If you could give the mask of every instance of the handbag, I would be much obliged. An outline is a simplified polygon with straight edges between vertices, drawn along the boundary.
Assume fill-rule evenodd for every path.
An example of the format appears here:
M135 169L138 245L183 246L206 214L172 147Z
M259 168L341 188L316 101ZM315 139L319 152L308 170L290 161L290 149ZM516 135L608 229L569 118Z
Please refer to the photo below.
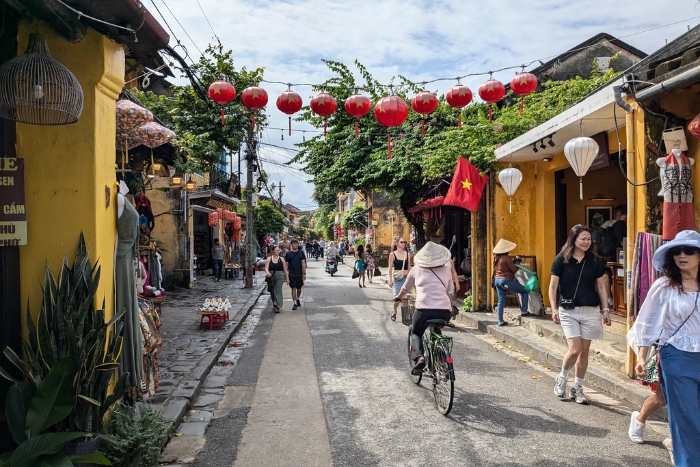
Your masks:
M567 299L562 297L561 296L559 306L566 310L572 310L575 308L574 301L580 282L583 271L585 267L586 260L585 258L580 272L575 291L574 295L571 299Z
M353 267L352 279L354 279L358 278L360 274L359 273L356 268L357 262L358 261L356 261Z
M405 275L403 271L405 269L405 265L407 258L402 262L402 267L400 271L398 271L394 270L392 275L394 280L400 281L404 279Z
M540 286L536 273L521 265L515 265L520 269L530 274L531 275L528 279L524 285L524 288L529 292L535 291L539 290Z
M379 268L375 266L374 273L373 275L376 276L381 276L382 274L379 269Z

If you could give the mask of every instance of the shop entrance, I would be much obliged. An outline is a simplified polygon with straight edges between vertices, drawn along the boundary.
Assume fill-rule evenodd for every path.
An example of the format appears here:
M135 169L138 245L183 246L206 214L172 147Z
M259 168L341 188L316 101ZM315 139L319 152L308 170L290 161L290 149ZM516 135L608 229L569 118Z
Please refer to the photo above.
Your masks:
M459 290L457 290L456 296L461 297L465 296L471 289L472 258L471 251L471 212L462 208L449 206L442 206L443 222L443 239L446 247L451 247L451 252L455 260L455 267L460 278Z
M208 225L208 213L195 210L193 213L193 248L196 259L195 267L197 272L201 272L211 268L211 252L213 236L213 228Z

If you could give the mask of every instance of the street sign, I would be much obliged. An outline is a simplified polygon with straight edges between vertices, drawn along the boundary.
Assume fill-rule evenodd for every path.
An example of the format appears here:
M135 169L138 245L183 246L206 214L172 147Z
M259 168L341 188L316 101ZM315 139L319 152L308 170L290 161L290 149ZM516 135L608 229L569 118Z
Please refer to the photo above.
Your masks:
M0 161L0 247L7 246L20 246L27 245L27 229L25 203L24 172L24 159L2 157Z

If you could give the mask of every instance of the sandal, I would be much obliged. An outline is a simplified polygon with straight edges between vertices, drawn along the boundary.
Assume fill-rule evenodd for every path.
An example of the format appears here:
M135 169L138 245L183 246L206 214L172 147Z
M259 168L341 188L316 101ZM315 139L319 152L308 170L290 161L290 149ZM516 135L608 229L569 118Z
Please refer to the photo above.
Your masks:
M392 321L396 321L397 314L396 313L392 313L391 318Z

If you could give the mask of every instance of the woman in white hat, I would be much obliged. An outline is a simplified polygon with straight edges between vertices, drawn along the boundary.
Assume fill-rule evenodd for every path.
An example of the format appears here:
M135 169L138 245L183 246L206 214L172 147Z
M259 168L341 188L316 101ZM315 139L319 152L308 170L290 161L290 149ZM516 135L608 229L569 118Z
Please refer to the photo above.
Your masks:
M508 325L503 316L506 299L506 295L508 291L519 293L521 297L521 316L533 316L528 311L528 292L523 285L518 282L515 278L515 274L518 270L513 259L507 254L518 246L514 243L501 238L493 249L494 259L494 283L498 297L497 313L499 326L503 326Z
M653 265L657 270L664 272L666 277L660 278L652 285L633 326L635 341L639 347L639 358L635 370L640 377L646 377L645 364L650 346L658 339L660 362L662 370L661 382L666 399L673 445L673 454L676 467L697 466L700 459L700 374L700 311L697 306L700 293L700 234L692 230L686 230L678 233L675 239L661 246L654 254Z
M403 285L394 300L399 301L415 287L417 291L412 327L411 341L412 353L411 357L415 363L413 371L419 374L425 366L421 341L423 334L427 328L426 321L433 319L441 319L447 322L451 316L451 301L448 294L453 292L453 283L451 279L450 252L447 248L429 241L414 257L414 266L409 272Z

